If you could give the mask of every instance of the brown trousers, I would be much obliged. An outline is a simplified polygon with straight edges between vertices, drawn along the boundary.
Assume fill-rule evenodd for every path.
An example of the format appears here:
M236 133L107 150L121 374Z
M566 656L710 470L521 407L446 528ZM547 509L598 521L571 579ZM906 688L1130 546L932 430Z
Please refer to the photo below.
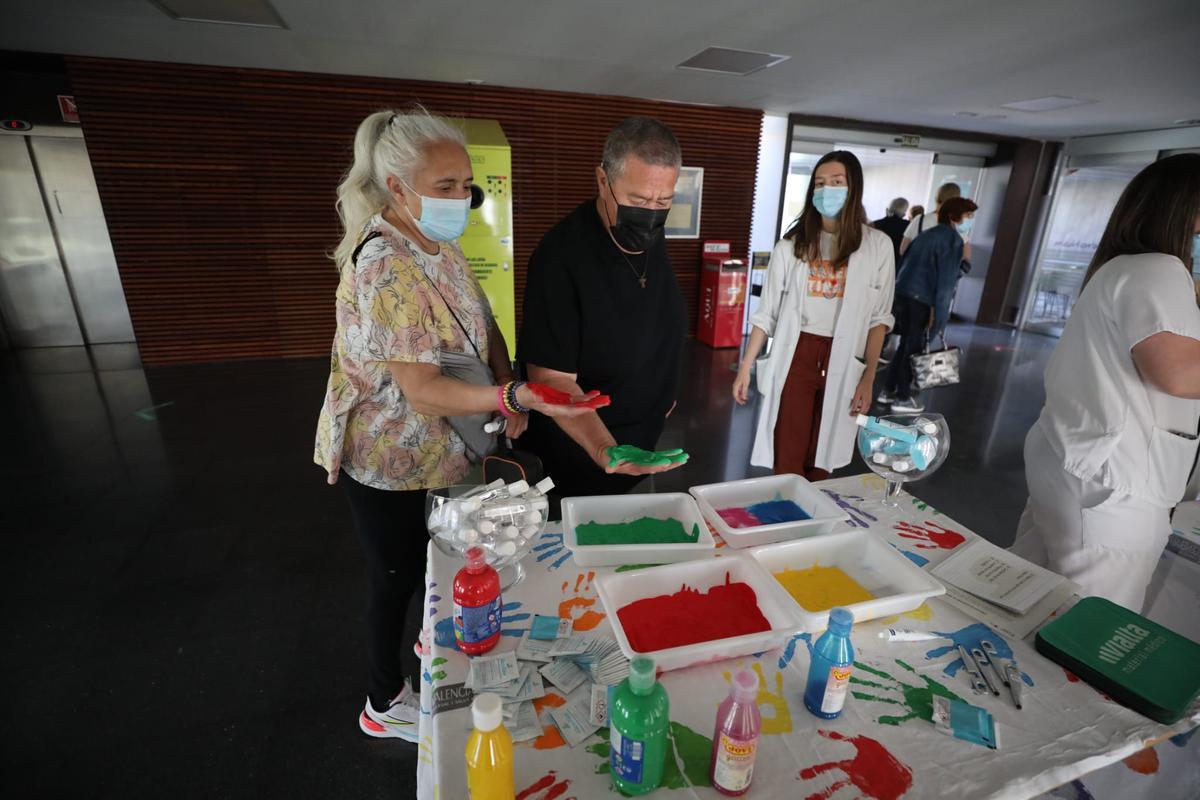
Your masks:
M814 466L825 390L826 374L832 342L831 338L802 333L797 344L779 402L779 410L774 431L774 470L775 474L790 473L801 475L812 482L826 479L829 473Z

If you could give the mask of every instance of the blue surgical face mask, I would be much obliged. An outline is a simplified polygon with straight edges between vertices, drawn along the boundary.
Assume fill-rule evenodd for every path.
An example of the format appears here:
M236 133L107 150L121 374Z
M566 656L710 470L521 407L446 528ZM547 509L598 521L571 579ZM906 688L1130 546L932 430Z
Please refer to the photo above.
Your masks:
M1193 275L1200 279L1200 232L1193 233L1192 252L1192 271Z
M815 189L813 196L813 204L817 211L825 218L834 218L838 216L846 201L848 194L848 187L842 186L825 186Z
M421 195L409 184L401 179L404 184L421 199L421 217L416 219L406 205L405 210L414 221L422 234L432 241L452 241L461 236L466 228L472 198L435 198Z
M956 223L955 227L959 234L965 237L965 236L969 234L972 228L974 218L964 217L960 222Z

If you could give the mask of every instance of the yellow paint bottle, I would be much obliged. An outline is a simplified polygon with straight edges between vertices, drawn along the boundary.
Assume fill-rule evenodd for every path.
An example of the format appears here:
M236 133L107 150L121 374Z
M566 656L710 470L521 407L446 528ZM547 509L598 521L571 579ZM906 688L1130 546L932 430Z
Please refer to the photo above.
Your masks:
M515 792L513 769L513 745L511 736L503 724L502 702L500 697L491 693L483 693L476 696L472 704L473 729L466 746L467 784L471 800L514 800Z

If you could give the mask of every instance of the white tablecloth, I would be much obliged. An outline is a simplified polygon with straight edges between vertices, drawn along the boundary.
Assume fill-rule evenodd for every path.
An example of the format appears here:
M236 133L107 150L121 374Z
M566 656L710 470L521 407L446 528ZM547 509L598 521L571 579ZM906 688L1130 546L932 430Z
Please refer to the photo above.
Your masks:
M795 636L779 650L664 674L661 678L671 700L671 756L660 796L719 798L707 781L716 708L728 691L729 675L741 665L758 673L764 727L751 796L895 800L900 797L1031 798L1200 724L1200 701L1177 725L1162 726L1113 702L1036 653L1030 644L997 634L945 601L933 600L900 618L899 624L943 633L971 647L986 635L1006 655L1014 655L1025 675L1024 710L1017 711L1008 699L972 695L956 653L941 642L885 643L874 634L896 619L861 623L855 629L856 667L845 712L836 721L817 719L804 708L802 697L809 663L810 635ZM420 798L466 798L464 751L470 728L470 691L463 688L469 660L453 646L450 586L460 564L430 547L425 626L432 646L423 659L418 789ZM576 631L612 635L605 611L595 591L596 576L611 568L579 568L563 547L560 529L549 526L525 562L527 577L504 596L504 634L497 650L513 649L535 613L573 618ZM886 539L917 564L929 569L976 535L913 497L902 493L897 510L878 504L883 484L871 474L820 483L853 517L845 527L867 528ZM572 749L565 745L547 714L541 713L543 736L516 746L515 773L519 800L609 797L607 729ZM931 694L954 696L992 711L999 726L1000 750L994 751L939 734L928 720ZM539 713L563 700L548 685L548 695L536 703Z

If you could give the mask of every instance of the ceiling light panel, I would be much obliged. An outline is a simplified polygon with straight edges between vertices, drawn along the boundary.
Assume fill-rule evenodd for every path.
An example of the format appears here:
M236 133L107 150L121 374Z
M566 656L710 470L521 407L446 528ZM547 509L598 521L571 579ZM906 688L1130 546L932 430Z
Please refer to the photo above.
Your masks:
M743 76L762 70L788 60L790 56L718 47L709 47L692 57L677 65L677 68Z
M999 107L1009 109L1030 112L1040 112L1058 110L1094 103L1097 101L1090 99L1053 95L1003 104Z
M286 24L267 0L148 0L171 18L182 21L274 28L286 28Z

